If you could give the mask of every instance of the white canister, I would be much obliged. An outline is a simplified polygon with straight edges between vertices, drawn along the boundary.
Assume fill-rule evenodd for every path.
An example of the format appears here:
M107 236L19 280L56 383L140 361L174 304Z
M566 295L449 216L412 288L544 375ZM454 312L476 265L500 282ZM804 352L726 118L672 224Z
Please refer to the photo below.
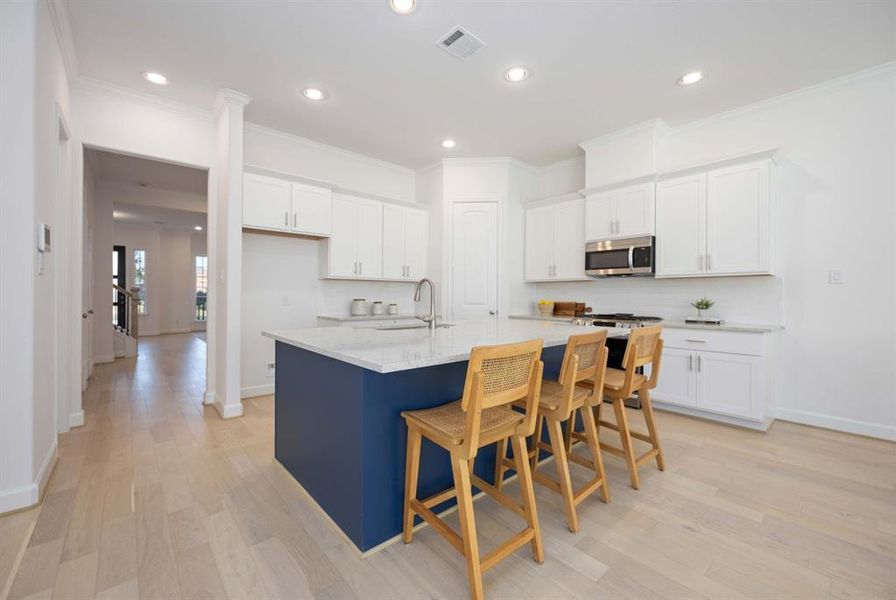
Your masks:
M398 305L394 303L392 303L388 305L388 314L391 315L398 315L399 311Z
M372 304L372 315L385 315L385 307L381 301L374 301Z
M362 298L357 299L353 299L351 306L351 316L366 316L368 312L366 299Z

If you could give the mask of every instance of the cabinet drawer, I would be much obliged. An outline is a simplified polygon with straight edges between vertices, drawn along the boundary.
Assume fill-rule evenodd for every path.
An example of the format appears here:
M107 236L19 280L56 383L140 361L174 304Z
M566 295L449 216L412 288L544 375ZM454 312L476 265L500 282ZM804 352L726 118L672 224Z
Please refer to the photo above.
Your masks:
M662 335L665 347L701 351L722 352L738 354L761 356L764 352L764 333L721 331L710 331L703 329L691 329L665 328Z

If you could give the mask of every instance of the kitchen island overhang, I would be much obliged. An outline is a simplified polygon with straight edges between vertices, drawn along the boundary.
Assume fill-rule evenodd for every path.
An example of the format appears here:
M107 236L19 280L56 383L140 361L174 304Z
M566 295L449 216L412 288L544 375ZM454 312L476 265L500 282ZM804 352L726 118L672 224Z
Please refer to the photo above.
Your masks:
M557 378L568 335L584 332L582 327L565 324L491 320L459 322L452 328L434 330L305 329L262 333L276 341L275 410L275 456L361 552L367 552L401 534L407 430L400 411L427 408L457 400L462 395L469 353L474 346L508 343L536 338L544 339L545 376ZM426 497L453 485L447 453L425 440L422 449L418 497ZM474 468L478 475L489 482L494 477L495 447L480 448ZM435 508L437 512L452 506L453 499ZM609 335L626 335L626 330L609 329Z

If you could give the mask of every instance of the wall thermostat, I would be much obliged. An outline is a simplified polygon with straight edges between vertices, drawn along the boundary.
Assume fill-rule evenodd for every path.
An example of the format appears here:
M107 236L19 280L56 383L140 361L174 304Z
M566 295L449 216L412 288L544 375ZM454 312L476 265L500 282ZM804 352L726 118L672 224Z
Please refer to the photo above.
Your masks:
M40 253L51 252L51 232L49 227L44 223L38 223L38 231L37 248Z

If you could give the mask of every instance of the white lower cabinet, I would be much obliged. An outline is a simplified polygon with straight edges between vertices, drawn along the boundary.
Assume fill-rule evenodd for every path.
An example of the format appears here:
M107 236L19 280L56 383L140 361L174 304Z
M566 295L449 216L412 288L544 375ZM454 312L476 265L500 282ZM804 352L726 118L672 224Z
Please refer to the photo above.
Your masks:
M664 330L664 345L660 376L651 397L664 404L678 406L705 413L710 419L713 414L762 423L771 412L771 388L766 379L767 364L769 360L770 345L767 340L768 333L741 333L737 332L676 329Z

